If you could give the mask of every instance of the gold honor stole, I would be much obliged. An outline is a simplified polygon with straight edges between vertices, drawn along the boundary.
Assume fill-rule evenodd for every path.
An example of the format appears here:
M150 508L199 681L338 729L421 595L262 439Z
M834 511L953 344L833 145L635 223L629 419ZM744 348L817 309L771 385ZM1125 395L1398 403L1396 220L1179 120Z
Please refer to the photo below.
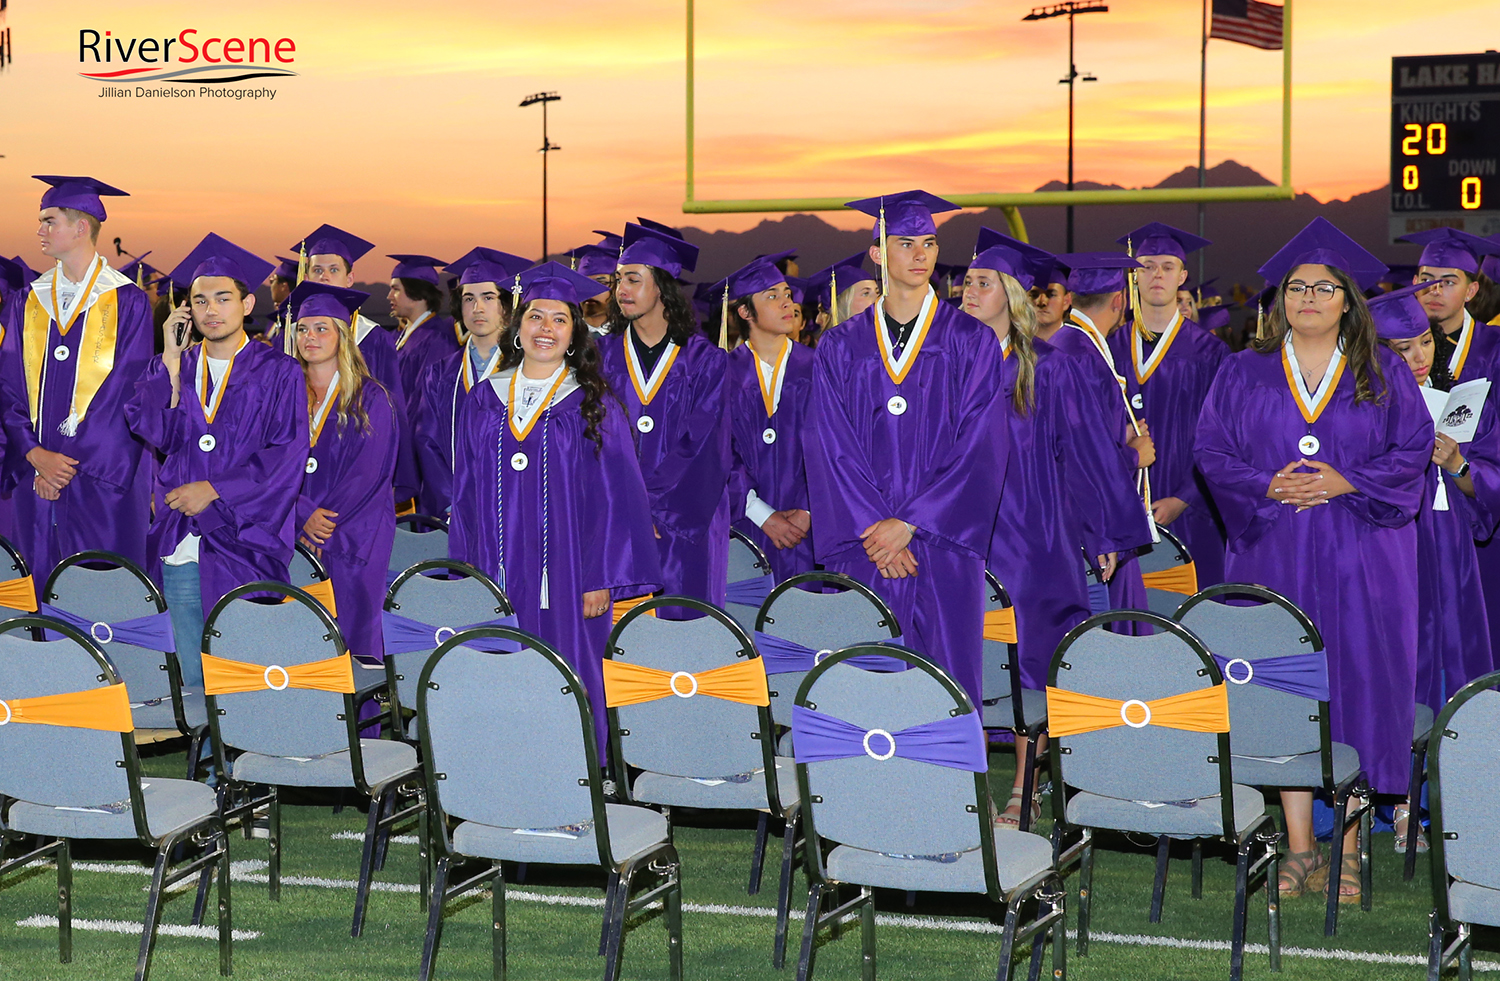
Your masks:
M231 357L217 385L213 384L208 365L208 357L205 348L199 347L199 358L196 368L195 388L206 423L212 426L225 395L235 361L248 342L248 335L243 337L240 345Z
M894 355L889 333L885 326L883 298L874 307L874 325L883 365L892 381L900 386L914 364L937 313L936 293L930 287L918 316L919 324L899 358Z
M518 365L510 381L507 410L508 422L512 434L518 443L524 442L549 406L559 389L569 376L569 372L566 368L558 373L558 377L541 402L536 405L524 425L518 427L518 411L516 394L517 380L521 373L521 367Z
M1450 377L1456 384L1459 380L1469 354L1473 339L1475 322L1472 316L1465 309L1461 336L1456 349L1450 359L1449 368Z
M205 695L218 695L291 688L351 694L355 689L352 671L352 659L347 655L285 667L278 665L264 666L236 660L220 658L204 653L202 659L205 682Z
M1175 312L1171 321L1158 337L1151 356L1147 358L1144 352L1144 329L1138 320L1132 320L1132 344L1133 366L1138 383L1144 385L1160 365L1168 350L1179 334L1182 321L1181 312Z
M984 612L983 640L1009 644L1018 643L1018 636L1015 607L1008 607Z
M760 393L769 419L773 417L778 406L784 385L786 368L788 364L792 341L783 338L783 345L770 379L766 377L765 366L752 349L750 353L754 364Z
M395 344L396 350L400 351L409 340L419 326L432 316L431 311L425 311L420 317L408 324Z
M1230 731L1227 689L1222 684L1211 687L1150 701L1135 699L1119 700L1066 691L1050 686L1046 688L1049 733L1056 738L1126 726L1139 729L1149 725L1205 733L1224 733Z
M627 371L638 400L643 408L649 405L658 393L680 350L680 346L669 342L667 351L660 357L656 366L651 375L647 378L637 358L632 337L623 335Z
M1295 353L1290 346L1290 337L1282 350L1282 364L1291 393L1305 421L1310 425L1316 421L1330 402L1337 388L1346 364L1346 359L1341 349L1336 351L1329 372L1325 374L1318 395L1308 394L1299 368L1294 367Z
M684 671L672 672L605 658L602 663L602 675L607 707L629 706L675 696L686 698L702 695L749 705L762 706L770 705L767 676L761 658L752 658L694 674Z
M0 700L0 727L13 722L128 733L134 730L126 684L119 683L78 692Z
M1126 379L1115 369L1113 357L1104 338L1095 327L1075 317L1069 319L1068 323L1085 334L1090 340L1117 381L1124 406L1133 431L1139 436L1140 428L1128 395ZM1149 468L1141 468L1138 472L1137 483L1147 515L1151 533L1151 543L1158 543L1160 539L1151 505L1153 498L1150 483Z
M85 316L74 367L74 379L69 416L59 429L66 435L72 436L86 416L92 402L113 368L118 327L118 301L112 289L98 298L89 308ZM22 346L23 368L27 386L30 417L34 431L39 424L42 382L45 367L50 355L49 347L51 315L44 308L33 289L25 306ZM77 307L65 323L58 324L60 334L65 338L78 319L104 265L102 260L82 293ZM60 312L56 296L56 280L53 284L53 309Z
M323 401L311 415L310 420L310 447L315 447L318 442L321 432L332 412L332 408L337 396L340 376L336 370L325 393ZM226 370L225 382L229 373Z

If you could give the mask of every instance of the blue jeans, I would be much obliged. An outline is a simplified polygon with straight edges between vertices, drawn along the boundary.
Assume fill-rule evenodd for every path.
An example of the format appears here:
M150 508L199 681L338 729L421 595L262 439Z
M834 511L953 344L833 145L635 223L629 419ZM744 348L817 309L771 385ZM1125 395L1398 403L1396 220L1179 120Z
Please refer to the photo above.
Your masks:
M168 605L184 688L200 692L203 688L203 675L201 655L204 614L201 593L199 563L193 562L176 566L162 565L163 592Z

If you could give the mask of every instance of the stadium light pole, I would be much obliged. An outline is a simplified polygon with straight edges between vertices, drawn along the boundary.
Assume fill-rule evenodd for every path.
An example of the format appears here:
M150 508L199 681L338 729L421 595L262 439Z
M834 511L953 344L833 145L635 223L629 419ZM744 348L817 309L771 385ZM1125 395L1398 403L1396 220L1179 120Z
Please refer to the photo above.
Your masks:
M1097 81L1097 77L1090 73L1079 75L1074 58L1074 17L1079 14L1108 12L1108 5L1087 0L1064 0L1066 1L1034 8L1024 17L1022 21L1038 21L1063 16L1068 16L1069 32L1069 75L1058 83L1068 85L1068 140L1067 163L1067 191L1074 191L1074 97L1075 81L1081 80L1087 82ZM1066 252L1074 252L1074 207L1070 203L1066 208Z
M547 175L547 157L550 152L560 150L560 146L551 144L547 132L547 103L560 100L560 96L555 92L541 92L529 96L521 101L520 107L524 108L537 104L542 105L543 138L543 146L539 151L542 155L542 220L541 231L542 247L541 257L544 262L548 254L547 197L548 192Z

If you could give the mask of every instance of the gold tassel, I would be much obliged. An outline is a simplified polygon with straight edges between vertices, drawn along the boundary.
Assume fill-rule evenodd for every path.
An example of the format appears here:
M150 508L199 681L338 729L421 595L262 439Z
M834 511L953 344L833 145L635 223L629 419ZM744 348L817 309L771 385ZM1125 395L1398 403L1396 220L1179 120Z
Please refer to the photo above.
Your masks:
M1127 271L1128 279L1128 300L1131 310L1131 315L1145 340L1154 343L1158 337L1145 325L1142 312L1137 274L1139 269L1132 268ZM1131 239L1127 237L1127 254L1132 260L1136 258Z
M144 265L141 261L137 260L137 268L136 272L135 283L138 288L144 288Z
M1265 321L1264 308L1259 298L1257 298L1257 316L1256 339L1262 341L1265 337Z
M726 351L730 350L728 333L729 313L729 284L727 279L726 281L722 299L721 316L721 325L719 341L719 346Z
M881 256L881 295L882 301L889 293L888 263L886 253L887 226L882 196L879 211L878 222Z
M306 280L308 271L308 255L306 249L306 241L303 240L299 248L299 258L296 285L299 285Z
M836 326L840 322L838 318L837 301L838 291L836 279L836 267L830 269L830 292L829 327Z

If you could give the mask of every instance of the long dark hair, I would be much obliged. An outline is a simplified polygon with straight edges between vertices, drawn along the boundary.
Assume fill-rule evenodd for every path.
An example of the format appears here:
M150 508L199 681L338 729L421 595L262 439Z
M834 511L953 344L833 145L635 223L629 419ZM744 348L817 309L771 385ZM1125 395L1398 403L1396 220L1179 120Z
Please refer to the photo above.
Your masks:
M1326 266L1329 273L1342 290L1348 309L1340 316L1339 337L1348 366L1353 371L1355 382L1355 401L1382 404L1385 398L1386 382L1377 355L1377 337L1375 325L1362 292L1346 272L1335 267ZM1290 327L1285 312L1285 290L1295 271L1295 267L1283 276L1266 323L1266 335L1254 341L1253 348L1260 353L1280 352Z
M591 333L586 326L580 305L569 302L566 306L570 315L572 330L569 353L565 355L565 362L573 371L583 394L581 413L586 423L584 436L595 443L596 457L602 449L601 425L607 412L606 397L623 410L623 406L612 392L602 370L602 358ZM510 319L498 341L503 352L499 369L519 366L525 354L518 343L520 323L533 303L525 303Z
M689 301L683 294L676 279L658 267L649 266L655 284L659 292L664 315L667 325L666 338L678 346L685 345L698 329L697 321ZM611 291L608 306L607 320L611 333L623 333L628 322L618 304L616 296L619 281Z

